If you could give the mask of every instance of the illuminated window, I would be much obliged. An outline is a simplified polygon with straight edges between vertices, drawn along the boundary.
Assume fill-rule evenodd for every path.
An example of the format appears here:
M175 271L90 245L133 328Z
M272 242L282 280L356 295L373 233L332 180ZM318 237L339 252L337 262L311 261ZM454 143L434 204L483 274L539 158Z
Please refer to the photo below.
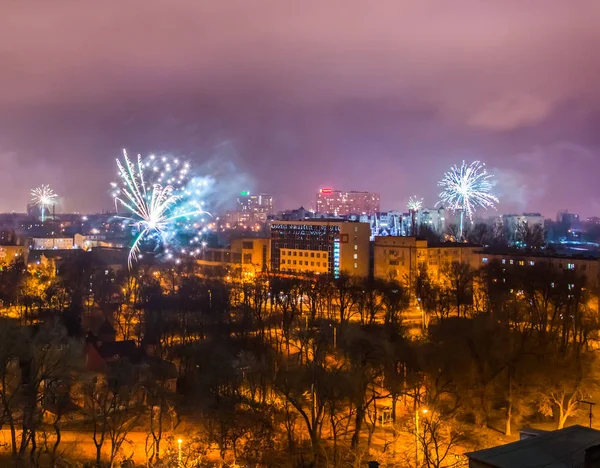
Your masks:
M504 259L502 259L502 264L505 264L506 262L506 260Z
M488 261L488 259L489 258L486 257L482 258L482 262L485 263L489 262Z
M536 263L533 261L529 261L529 265L532 266Z
M354 248L354 250L358 250L358 247L355 243Z
M358 266L356 262L355 261L354 266L355 269L359 267Z
M357 260L358 256L355 252L354 257L355 260L356 258Z
M525 262L522 260L517 263L521 266L524 266Z
M510 262L511 266L513 264L513 260L510 260L509 264Z
M571 263L570 262L567 266L568 269L573 270L575 269L575 264Z

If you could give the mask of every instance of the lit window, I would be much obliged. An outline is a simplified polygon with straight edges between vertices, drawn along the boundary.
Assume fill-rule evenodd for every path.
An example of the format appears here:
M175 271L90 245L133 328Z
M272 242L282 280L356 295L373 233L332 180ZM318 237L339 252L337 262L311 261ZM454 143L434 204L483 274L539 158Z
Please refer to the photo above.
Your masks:
M354 266L355 269L358 268L358 265L355 261Z
M571 263L569 263L567 267L569 268L567 269L574 270L575 268L575 264Z
M355 252L354 257L355 260L356 258L357 260L358 256Z
M502 264L505 264L506 262L506 260L504 259L502 259Z
M354 248L354 250L358 250L358 247L355 243Z
M513 264L513 260L510 260L509 264L510 262L511 266Z
M533 261L529 261L529 265L531 266L535 265L535 262Z
M486 257L482 258L482 262L485 263L489 262L488 261L488 259L489 258Z
M524 266L525 262L522 260L517 263L521 266Z

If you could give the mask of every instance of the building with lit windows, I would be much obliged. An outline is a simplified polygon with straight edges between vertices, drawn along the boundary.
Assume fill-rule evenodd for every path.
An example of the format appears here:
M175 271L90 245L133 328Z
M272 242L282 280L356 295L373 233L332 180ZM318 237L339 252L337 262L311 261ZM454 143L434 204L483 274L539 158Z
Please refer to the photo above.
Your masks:
M239 222L246 223L260 222L264 223L267 219L267 217L273 214L273 196L265 193L256 194L252 194L248 191L241 192L237 200L237 206L236 213L238 214Z
M588 289L594 292L598 292L600 285L600 260L592 255L574 255L570 256L566 255L550 255L543 253L536 253L521 251L501 252L481 251L477 254L479 266L485 266L493 262L498 262L502 267L504 272L509 271L515 268L529 268L543 263L558 272L573 273L579 276L585 277Z
M37 250L57 250L74 249L74 239L71 237L34 237L29 239L29 243L30 249Z
M374 254L374 269L373 274L375 278L386 280L394 280L404 284L412 290L420 269L426 268L429 276L432 280L440 282L444 279L444 268L455 262L468 264L473 268L479 267L479 260L478 253L482 247L470 244L450 242L429 246L427 240L414 237L396 236L383 236L375 238L373 250Z
M336 277L343 273L365 278L369 275L370 225L365 223L341 220L318 220L286 221L273 221L270 226L271 240L271 269L276 272L300 274L304 273L325 274Z
M353 214L360 215L373 215L380 211L380 195L376 193L356 191L346 191L334 190L330 188L323 188L316 194L316 209L317 213L339 216L345 216Z
M230 249L234 257L240 260L241 267L243 272L249 274L256 274L264 272L268 270L270 266L270 240L267 238L242 238L232 240Z

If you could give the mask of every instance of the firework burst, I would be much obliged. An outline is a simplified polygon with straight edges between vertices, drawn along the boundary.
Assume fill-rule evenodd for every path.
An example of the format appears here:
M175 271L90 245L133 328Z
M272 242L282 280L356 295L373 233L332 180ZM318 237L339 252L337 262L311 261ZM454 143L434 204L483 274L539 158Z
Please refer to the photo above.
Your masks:
M460 232L462 237L463 227L463 215L465 214L472 220L474 212L479 208L488 209L490 208L495 209L495 204L499 202L498 198L491 193L493 185L492 182L493 175L487 172L485 168L485 164L479 161L475 161L468 165L463 161L461 166L453 166L451 170L445 173L443 179L437 184L444 189L440 193L440 202L453 211L460 211Z
M45 219L45 212L48 207L56 202L57 195L54 192L49 185L41 185L41 186L31 190L31 199L34 204L40 208L41 212L41 219L43 223Z
M202 193L203 179L190 180L189 174L190 168L189 163L181 163L178 159L150 156L145 162L139 154L136 162L132 161L124 149L123 160L117 160L118 173L121 179L121 184L113 183L115 204L118 212L119 205L128 212L129 216L123 218L126 226L134 226L137 232L130 250L128 260L129 266L140 257L140 245L145 241L150 240L167 247L180 229L191 227L186 222L193 218L206 213L199 198ZM174 256L169 249L164 249L168 259Z
M442 203L447 205L448 208L455 211L458 210L464 211L472 220L473 215L477 208L495 208L495 203L499 202L498 198L491 194L493 175L487 172L483 163L475 161L468 165L464 161L460 167L455 165L449 172L445 173L444 178L437 184L444 189L439 195Z
M411 211L416 211L414 212L421 210L423 206L423 198L420 198L420 199L415 196L411 196L409 199L407 206L410 212Z

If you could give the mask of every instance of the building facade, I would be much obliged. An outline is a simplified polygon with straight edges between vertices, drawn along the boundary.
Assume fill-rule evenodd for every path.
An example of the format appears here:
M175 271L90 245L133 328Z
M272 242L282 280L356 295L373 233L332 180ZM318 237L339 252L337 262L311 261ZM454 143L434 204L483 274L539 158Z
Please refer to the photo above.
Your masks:
M380 196L378 193L355 191L343 191L324 188L319 191L316 196L316 209L317 213L339 216L345 216L353 214L360 215L374 215L380 211Z
M354 276L366 278L369 274L370 254L370 225L366 223L338 220L305 220L301 221L273 221L270 226L271 238L271 269L275 272L300 274L304 273L325 274L337 277L342 273Z
M507 214L502 216L502 221L505 228L509 230L509 232L515 233L520 225L526 225L532 227L537 225L543 228L545 219L540 213L524 213L522 214Z
M413 289L420 269L426 268L429 276L432 280L440 282L444 279L444 269L454 262L469 264L473 268L478 268L480 259L477 254L482 248L476 245L461 243L446 243L430 246L426 240L414 237L394 236L376 237L374 243L374 265L373 276L378 279L398 281Z
M273 196L267 193L253 194L247 191L241 192L237 200L237 207L236 212L238 215L238 222L245 223L266 222L268 216L273 215Z
M270 267L270 240L267 238L240 238L231 241L231 250L233 257L239 259L241 266L243 272L249 274L256 274L266 272Z
M74 249L74 241L72 237L34 237L30 239L29 245L31 249L36 250L57 250Z

